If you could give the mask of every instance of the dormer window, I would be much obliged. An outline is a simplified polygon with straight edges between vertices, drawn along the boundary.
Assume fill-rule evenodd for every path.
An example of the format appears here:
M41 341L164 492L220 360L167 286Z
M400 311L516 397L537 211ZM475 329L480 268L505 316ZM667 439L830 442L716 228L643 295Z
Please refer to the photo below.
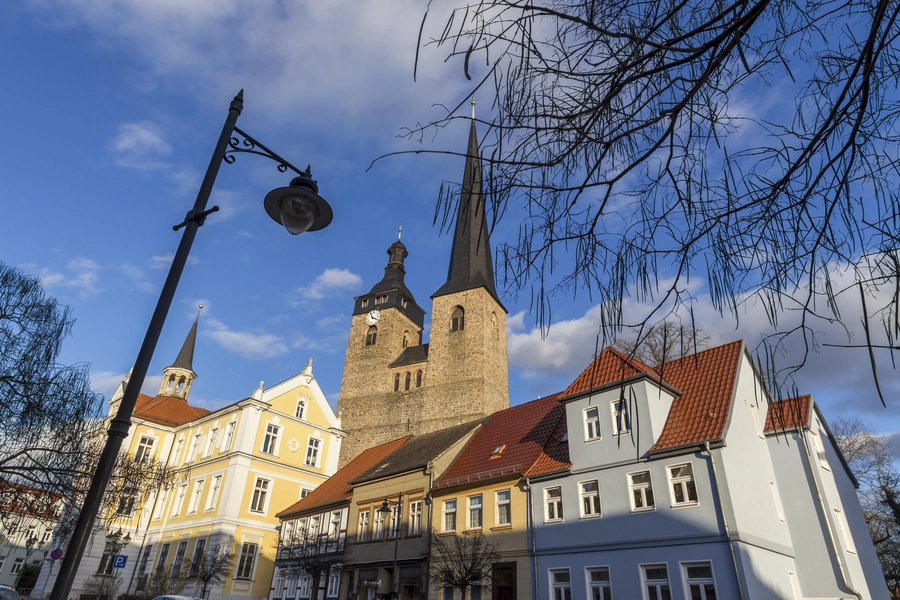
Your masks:
M496 458L500 457L503 451L505 450L506 446L507 445L503 444L498 446L492 451L491 458Z
M381 295L376 297L374 302L376 306L379 305L384 304L388 302L388 298L389 296L385 294L386 295Z
M458 305L454 310L451 317L451 324L450 328L451 332L456 331L460 331L464 330L464 309Z
M408 302L406 298L401 298L401 306L402 308L406 308L408 304Z
M360 302L360 306L361 308L365 308L368 307L369 301L369 299L362 299Z
M376 342L377 334L377 328L374 326L370 326L367 331L365 343L366 346L374 346Z

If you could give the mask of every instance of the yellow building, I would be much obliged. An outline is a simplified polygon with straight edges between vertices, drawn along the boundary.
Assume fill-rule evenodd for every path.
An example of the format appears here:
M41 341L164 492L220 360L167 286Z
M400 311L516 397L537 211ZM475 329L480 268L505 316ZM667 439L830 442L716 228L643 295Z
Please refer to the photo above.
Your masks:
M175 470L174 481L147 494L125 487L89 542L71 593L76 598L104 577L115 584L111 595L149 592L162 580L180 573L185 563L218 547L230 548L236 559L224 584L210 588L209 598L247 599L268 597L277 540L275 513L306 495L336 471L343 430L312 373L312 359L299 375L267 388L261 384L251 396L214 411L189 405L188 396L195 377L192 364L197 327L196 320L176 361L164 370L164 378L157 397L141 395L137 401L131 431L122 446L139 461L151 458ZM124 381L110 401L110 418L116 411L124 390ZM167 591L199 596L199 584ZM48 579L52 589L52 563L46 563L42 577ZM127 556L124 569L114 565L114 555Z

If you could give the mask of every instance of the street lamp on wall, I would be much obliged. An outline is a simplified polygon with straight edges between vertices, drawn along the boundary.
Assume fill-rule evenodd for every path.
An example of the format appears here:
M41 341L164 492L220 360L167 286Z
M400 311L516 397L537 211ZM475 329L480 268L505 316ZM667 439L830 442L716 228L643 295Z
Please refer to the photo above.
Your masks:
M394 510L392 506L396 508L396 519L394 524L393 531L395 542L393 559L391 589L391 599L398 598L397 583L398 581L397 564L398 544L400 535L402 511L402 493L400 493L397 503L384 498L382 506L376 511L382 514L385 519L389 514L393 514Z
M117 412L110 422L107 441L101 454L50 596L50 600L68 600L76 572L90 536L90 532L123 442L128 434L135 405L198 229L203 225L208 215L219 210L218 206L206 207L222 162L233 164L238 153L254 154L275 161L279 172L283 173L290 169L297 175L288 186L274 190L265 197L264 206L271 218L282 225L293 235L325 228L332 221L332 210L326 201L318 195L317 182L312 179L309 166L302 172L235 125L243 109L243 89L233 100L194 204L181 223L174 226L174 230L184 229L183 234L133 368Z

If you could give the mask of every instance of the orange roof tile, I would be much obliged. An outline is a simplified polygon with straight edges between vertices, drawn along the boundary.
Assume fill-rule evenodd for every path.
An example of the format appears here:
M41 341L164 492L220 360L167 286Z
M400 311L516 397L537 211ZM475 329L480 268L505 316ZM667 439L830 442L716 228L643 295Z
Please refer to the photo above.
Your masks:
M564 417L559 423L543 448L539 456L527 473L530 477L562 470L570 468L571 464L569 457L569 445L567 441L562 441L567 432L567 421Z
M190 406L186 400L169 396L159 396L153 397L142 394L138 395L133 416L145 420L168 426L179 426L207 415L212 412L202 408Z
M657 376L653 369L642 362L628 356L615 348L607 347L600 354L569 386L561 395L567 396L583 392L631 377L643 373L650 373Z
M493 413L448 470L435 484L434 489L443 489L527 472L542 453L543 448L561 422L565 425L565 407L558 402L559 394L549 396ZM497 448L503 448L499 453L494 453Z
M730 408L739 361L743 350L743 341L739 340L661 365L657 370L664 380L683 393L673 401L664 428L652 450L667 449L721 438Z
M808 424L810 419L811 396L806 394L801 396L774 402L768 407L765 424L764 431L768 433L782 430L799 428Z
M311 509L343 500L348 502L352 496L352 487L349 483L399 448L413 436L406 436L366 450L352 460L304 498L275 515L278 519Z

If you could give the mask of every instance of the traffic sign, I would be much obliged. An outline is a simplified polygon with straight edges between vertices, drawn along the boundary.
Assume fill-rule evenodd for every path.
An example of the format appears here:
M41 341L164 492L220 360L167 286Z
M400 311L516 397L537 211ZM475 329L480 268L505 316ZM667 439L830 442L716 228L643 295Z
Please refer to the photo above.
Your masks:
M60 548L56 548L50 552L50 558L55 561L60 560L63 556L63 550Z
M127 555L118 555L114 557L113 568L125 568L127 560Z

